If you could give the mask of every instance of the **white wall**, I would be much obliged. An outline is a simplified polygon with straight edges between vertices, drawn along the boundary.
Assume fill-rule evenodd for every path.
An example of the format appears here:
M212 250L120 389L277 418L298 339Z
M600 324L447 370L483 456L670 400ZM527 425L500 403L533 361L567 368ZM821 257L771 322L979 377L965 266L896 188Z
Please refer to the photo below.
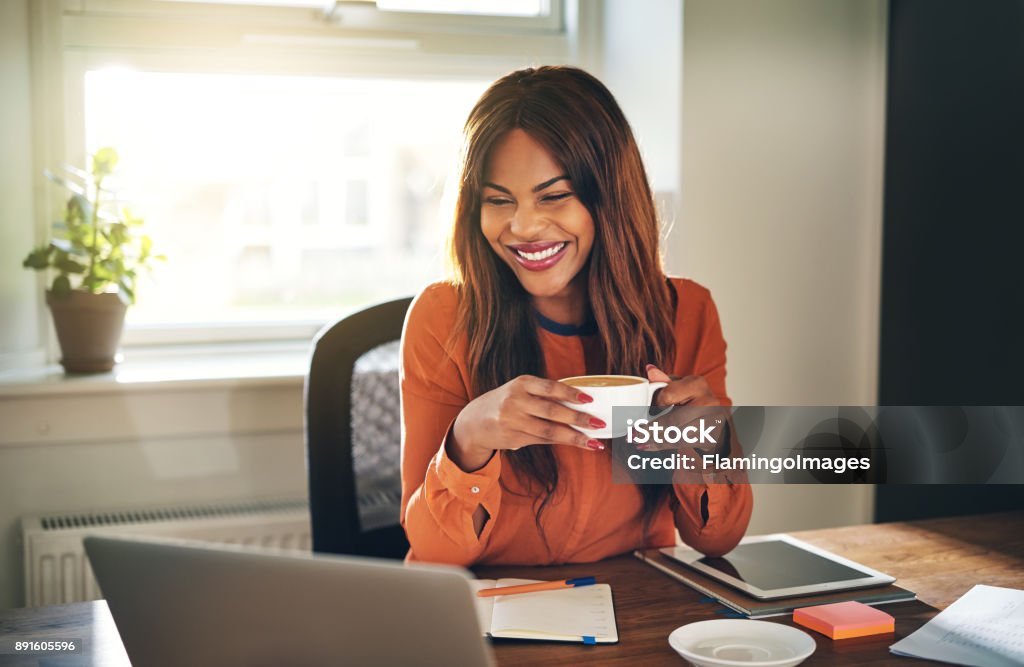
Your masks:
M876 402L887 6L884 0L686 0L683 33L682 206L679 220L670 237L667 258L670 270L696 279L711 289L720 310L729 352L729 390L738 405L868 405ZM761 485L755 491L754 533L870 521L872 487L789 487Z
M78 511L82 512L261 498L305 498L307 491L302 424L302 377L271 380L138 383L118 386L116 381L93 387L86 383L60 387L40 387L20 394L9 387L0 390L0 609L23 604L23 570L19 517L44 513Z
M36 274L21 267L21 262L35 243L34 233L33 180L32 120L28 0L7 0L0 4L0 143L0 229L0 320L0 370L41 362L39 300L25 299L26 294L40 293Z
M681 139L682 91L683 3L677 0L603 0L603 55L597 74L613 92L629 121L641 150L652 187L671 206L675 206L679 189L681 169Z

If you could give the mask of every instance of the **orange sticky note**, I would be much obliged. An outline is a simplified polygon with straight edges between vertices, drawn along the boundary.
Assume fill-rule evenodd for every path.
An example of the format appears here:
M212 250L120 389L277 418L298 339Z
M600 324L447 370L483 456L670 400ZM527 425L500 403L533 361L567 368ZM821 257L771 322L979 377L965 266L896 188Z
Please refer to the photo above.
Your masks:
M821 633L835 640L867 636L894 632L894 617L871 606L855 601L843 602L795 609L793 613L794 622Z

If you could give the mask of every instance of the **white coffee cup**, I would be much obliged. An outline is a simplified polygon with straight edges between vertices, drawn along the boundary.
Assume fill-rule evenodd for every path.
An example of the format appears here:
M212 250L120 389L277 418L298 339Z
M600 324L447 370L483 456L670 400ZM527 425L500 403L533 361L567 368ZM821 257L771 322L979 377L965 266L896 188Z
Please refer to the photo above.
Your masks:
M592 438L603 439L626 436L626 424L620 424L617 433L613 429L613 407L647 408L652 404L654 392L668 385L664 382L652 382L640 376L614 375L589 375L564 378L559 380L590 396L594 399L592 403L584 404L562 403L568 407L593 415L606 423L606 427L598 429L576 426L572 427Z

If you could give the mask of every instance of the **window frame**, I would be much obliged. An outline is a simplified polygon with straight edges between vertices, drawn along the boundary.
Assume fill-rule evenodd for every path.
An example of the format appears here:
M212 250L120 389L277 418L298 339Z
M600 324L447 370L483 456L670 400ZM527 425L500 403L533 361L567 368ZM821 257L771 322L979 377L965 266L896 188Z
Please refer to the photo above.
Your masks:
M384 12L374 7L339 6L332 17L311 8L196 3L160 0L41 0L31 6L35 57L40 69L47 109L40 117L36 154L39 164L85 163L85 72L115 66L155 72L177 72L402 78L419 75L442 79L491 79L503 72L539 62L580 62L580 43L593 37L580 34L578 12L599 12L601 7L590 0L585 11L577 0L550 0L552 17L520 17ZM294 340L308 340L327 322L299 320L282 322L194 323L126 326L121 343L127 348L174 345ZM54 215L59 215L61 201L50 189L38 198L37 236L44 239ZM55 341L49 340L50 358L57 357ZM517 37L513 40L495 38L495 32ZM593 18L583 26L598 24Z
M381 10L373 4L335 2L325 13L328 19L352 27L375 29L402 29L414 26L420 30L491 30L503 32L561 32L565 26L563 0L545 0L546 12L539 16L527 16L436 12L417 12Z

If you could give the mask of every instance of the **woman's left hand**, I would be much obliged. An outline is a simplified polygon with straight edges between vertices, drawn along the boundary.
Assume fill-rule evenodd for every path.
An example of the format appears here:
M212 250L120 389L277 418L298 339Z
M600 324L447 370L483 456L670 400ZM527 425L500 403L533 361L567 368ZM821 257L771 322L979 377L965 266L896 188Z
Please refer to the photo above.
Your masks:
M713 393L704 376L692 375L679 379L674 379L651 363L646 368L649 381L664 382L668 384L654 395L653 407L677 407L659 417L658 421L665 426L672 425L680 428L693 427L697 433L707 431L708 425L713 439L698 451L690 444L684 445L654 442L637 448L646 451L672 450L701 453L711 453L721 444L724 433L723 426L729 419L728 409Z
M646 368L648 379L652 382L666 382L667 386L658 391L654 397L654 405L658 407L666 407L676 405L682 405L698 407L703 406L721 406L722 404L714 395L709 385L703 376L692 375L679 379L674 379L652 364L648 364Z

